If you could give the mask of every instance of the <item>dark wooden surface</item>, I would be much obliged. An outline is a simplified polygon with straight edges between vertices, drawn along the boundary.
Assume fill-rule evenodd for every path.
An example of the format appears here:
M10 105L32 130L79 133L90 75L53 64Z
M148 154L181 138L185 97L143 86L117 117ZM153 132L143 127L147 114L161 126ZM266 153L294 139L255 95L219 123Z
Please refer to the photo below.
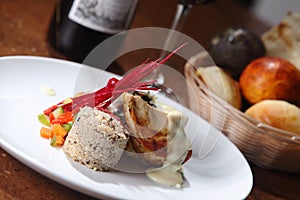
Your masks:
M0 0L0 56L15 55L34 55L67 59L49 46L46 40L46 35L49 21L55 5L56 0ZM92 198L65 187L37 173L24 165L0 148L0 199L88 199ZM215 4L202 7L195 7L192 12L182 32L192 37L205 47L207 47L209 39L218 32L230 26L235 27L239 26L248 28L258 34L260 34L268 28L268 25L264 24L248 12L247 8L242 6L235 0L219 0ZM246 199L253 200L263 200L300 199L300 173L294 174L262 169L250 163L254 178L254 185L250 194ZM176 0L141 0L131 28L149 26L169 27L175 11L176 5ZM130 69L135 59L122 58L119 62L124 71Z

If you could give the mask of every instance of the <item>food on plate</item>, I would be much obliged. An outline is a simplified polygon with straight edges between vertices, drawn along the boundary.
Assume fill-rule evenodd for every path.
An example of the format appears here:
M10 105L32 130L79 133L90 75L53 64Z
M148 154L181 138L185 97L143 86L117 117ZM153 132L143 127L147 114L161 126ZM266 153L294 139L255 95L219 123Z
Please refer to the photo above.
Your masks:
M63 146L63 150L68 156L70 158L95 170L101 170L106 171L115 169L123 153L125 147L128 141L129 133L125 127L115 118L111 115L103 111L97 109L85 106L85 107L81 108L79 112L75 122L70 131Z
M299 38L300 32L300 13L294 12L288 12L281 22L274 26L266 32L262 34L261 38L266 48L266 55L271 56L281 57L288 60L292 63L300 70L300 42Z
M144 101L141 93L137 94L133 94L124 93L124 102L123 106L126 123L131 133L130 140L131 145L134 151L140 153L147 153L139 155L147 162L155 166L161 166L165 161L167 152L166 152L168 132L167 127L166 128L168 122L166 117L167 113L162 112L152 105L151 105L146 101Z
M52 107L44 111L44 113L38 115L38 121L45 126L40 129L40 135L44 138L51 139L50 145L55 146L61 146L64 142L67 134L73 125L74 117L72 112L65 112L62 106L52 106Z
M282 100L264 100L250 107L245 113L261 122L272 126L281 129L292 132L298 134L300 134L300 109L294 105Z
M249 103L254 104L260 101L267 99L272 99L285 100L296 103L300 101L300 71L292 64L286 60L278 57L268 57L266 56L253 60L246 68L241 75L239 81L242 93L245 98Z
M138 93L132 94L124 93L124 114L126 122L131 133L130 140L133 150L138 153L140 157L154 168L150 168L147 174L151 179L170 185L179 186L184 182L181 174L182 166L186 159L189 155L191 147L191 143L187 138L185 134L184 129L188 119L179 111L167 105L151 100L151 103L145 101L143 97L146 94ZM157 166L161 170L156 170ZM154 99L148 97L146 99Z
M216 64L218 66L222 68L230 74L234 79L238 80L238 78L248 63L254 59L265 55L265 48L260 38L250 31L242 28L229 28L215 37L212 38L210 46L208 50L209 53Z
M105 171L112 170L119 170L118 165L125 151L130 153L134 152L141 161L148 163L146 172L149 178L157 182L173 186L180 187L183 182L182 173L182 165L191 157L191 144L185 135L184 128L187 122L187 118L180 112L169 106L156 102L156 98L150 93L151 89L155 91L159 89L153 86L155 81L143 81L150 73L170 58L181 46L161 61L159 60L144 63L136 68L119 80L115 78L111 78L104 87L94 92L81 94L81 95L66 99L46 109L43 113L38 115L38 120L44 125L41 129L40 134L42 137L51 139L51 145L64 148L62 149L68 157L92 169Z
M215 66L211 66L207 67L198 67L195 72L198 77L205 83L209 90L233 106L238 109L241 109L241 95L239 85L228 73L219 67Z
M83 92L76 96L71 98L67 98L64 100L48 108L38 115L38 119L40 123L47 127L50 131L51 145L56 146L61 146L63 144L56 144L55 140L57 136L63 137L62 140L68 134L61 134L67 132L69 132L74 122L74 118L81 108L86 107L84 106L94 107L100 110L104 110L116 99L125 92L132 92L138 90L145 90L149 91L154 90L158 90L158 88L153 87L153 83L155 83L155 80L149 81L141 81L144 79L154 70L164 63L173 55L182 48L186 44L183 44L176 49L162 60L158 59L154 61L149 62L145 62L136 68L119 80L113 77L108 80L106 85L99 89L94 92L88 93ZM51 128L54 126L59 128L58 134ZM49 138L47 134L44 134L45 130L41 131L41 136L45 136L45 138ZM62 132L62 128L66 130Z

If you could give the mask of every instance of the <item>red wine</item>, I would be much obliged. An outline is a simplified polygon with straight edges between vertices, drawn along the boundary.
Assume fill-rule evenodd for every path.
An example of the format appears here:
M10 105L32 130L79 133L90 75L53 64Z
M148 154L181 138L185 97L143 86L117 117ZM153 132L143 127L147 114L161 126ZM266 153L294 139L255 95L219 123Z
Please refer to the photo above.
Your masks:
M49 27L48 38L49 43L56 49L64 55L73 61L82 62L92 49L109 37L128 28L132 20L134 12L138 2L138 0L92 0L59 0L58 2Z

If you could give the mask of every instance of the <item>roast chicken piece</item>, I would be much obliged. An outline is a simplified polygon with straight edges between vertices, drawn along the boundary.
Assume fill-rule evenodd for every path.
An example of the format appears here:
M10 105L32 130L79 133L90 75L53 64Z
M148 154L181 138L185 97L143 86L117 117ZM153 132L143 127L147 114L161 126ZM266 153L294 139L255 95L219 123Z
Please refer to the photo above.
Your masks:
M190 144L183 130L187 122L187 118L180 112L166 105L153 105L145 100L139 95L133 95L126 92L123 96L125 121L131 133L130 140L131 146L136 153L145 161L152 166L158 167L175 162L181 165L189 154L190 157Z

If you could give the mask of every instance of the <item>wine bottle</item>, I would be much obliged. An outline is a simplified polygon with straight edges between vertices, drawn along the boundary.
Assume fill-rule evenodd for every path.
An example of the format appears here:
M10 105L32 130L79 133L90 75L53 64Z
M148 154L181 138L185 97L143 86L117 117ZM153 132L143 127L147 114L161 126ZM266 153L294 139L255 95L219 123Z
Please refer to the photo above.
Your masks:
M115 34L128 29L132 20L139 0L57 0L57 5L50 24L48 34L48 40L51 45L52 46L64 55L71 60L78 62L82 62L92 49L109 37Z

